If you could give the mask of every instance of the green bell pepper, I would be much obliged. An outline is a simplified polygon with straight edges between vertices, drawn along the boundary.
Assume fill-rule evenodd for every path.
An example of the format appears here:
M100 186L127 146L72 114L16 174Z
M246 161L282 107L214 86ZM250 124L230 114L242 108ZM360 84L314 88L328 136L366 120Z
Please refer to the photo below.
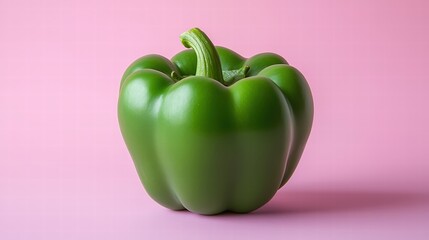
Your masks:
M271 53L259 54L247 59L224 47L215 47L207 36L201 30L194 28L181 35L181 40L185 47L192 48L181 52L174 56L171 61L159 55L147 55L133 62L124 73L121 83L118 105L118 115L121 132L136 167L139 176L149 195L162 206L175 210L187 209L192 212L209 215L229 211L243 213L253 211L268 202L274 195L290 178L298 163L310 132L313 118L313 103L310 89L303 75L295 68L289 65L281 56Z

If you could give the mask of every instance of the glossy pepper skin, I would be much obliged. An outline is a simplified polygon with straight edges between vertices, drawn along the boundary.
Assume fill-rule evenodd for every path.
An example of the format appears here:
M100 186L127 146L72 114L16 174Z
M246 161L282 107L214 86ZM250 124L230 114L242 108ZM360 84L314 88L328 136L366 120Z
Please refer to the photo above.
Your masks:
M122 79L118 105L118 114L121 131L140 178L149 195L162 206L175 210L187 209L192 212L209 215L229 211L243 213L253 211L266 203L273 197L277 190L287 182L296 168L310 133L313 117L313 103L310 89L303 75L295 68L289 65L281 56L271 53L263 53L247 59L226 48L214 46L208 38L201 30L194 28L181 35L182 43L191 49L180 52L170 60L158 55L147 55L137 60L128 67Z

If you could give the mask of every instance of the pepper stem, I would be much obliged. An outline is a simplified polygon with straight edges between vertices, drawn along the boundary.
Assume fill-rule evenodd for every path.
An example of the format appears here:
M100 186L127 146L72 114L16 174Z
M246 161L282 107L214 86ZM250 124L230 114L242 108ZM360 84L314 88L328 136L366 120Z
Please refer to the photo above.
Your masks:
M196 72L195 76L203 76L214 79L225 85L226 85L223 78L221 65L219 56L213 44L206 34L198 28L193 28L182 34L181 34L180 38L182 43L185 47L194 49L196 53L197 61Z

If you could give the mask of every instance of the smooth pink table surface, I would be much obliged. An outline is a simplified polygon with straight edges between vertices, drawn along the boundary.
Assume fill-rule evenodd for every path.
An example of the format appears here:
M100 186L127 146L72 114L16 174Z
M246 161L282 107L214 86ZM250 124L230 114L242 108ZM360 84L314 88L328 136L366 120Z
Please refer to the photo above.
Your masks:
M225 1L96 1L92 0L64 1L45 0L35 1L0 0L0 239L322 239L429 239L429 73L429 2L417 0L397 1L333 1ZM121 75L129 63L144 54L157 53L170 57L183 48L178 37L181 33L195 26L202 28L216 44L229 47L247 57L265 51L277 52L304 73L312 89L315 103L315 116L313 130L301 162L294 177L266 206L249 215L224 214L210 217L168 210L159 206L147 196L140 183L119 131L116 114L116 106Z

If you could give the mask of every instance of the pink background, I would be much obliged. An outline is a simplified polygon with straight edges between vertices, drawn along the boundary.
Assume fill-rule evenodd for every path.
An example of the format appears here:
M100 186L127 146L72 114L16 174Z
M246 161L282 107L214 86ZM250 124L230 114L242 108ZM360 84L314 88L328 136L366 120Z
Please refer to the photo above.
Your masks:
M297 1L230 1L222 0L206 2L195 0L173 1L58 1L52 0L30 1L0 0L0 239L263 239L426 239L429 234L429 158L428 68L429 64L429 3L423 0ZM131 61L145 54L157 53L170 57L183 48L177 36L193 26L201 27L216 44L229 47L247 57L263 51L277 52L304 73L313 91L315 106L314 127L300 165L291 181L264 207L249 215L231 214L209 217L167 210L159 206L147 196L140 183L119 131L116 114L119 81L124 70Z

